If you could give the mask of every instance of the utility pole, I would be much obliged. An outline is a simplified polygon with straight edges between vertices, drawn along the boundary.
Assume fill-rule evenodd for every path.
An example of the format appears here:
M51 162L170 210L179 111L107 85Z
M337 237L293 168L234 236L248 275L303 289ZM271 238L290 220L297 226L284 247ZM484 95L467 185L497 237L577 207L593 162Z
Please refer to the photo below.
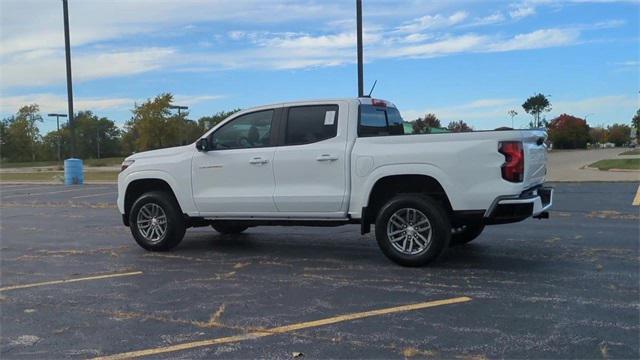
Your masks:
M61 160L61 140L60 127L59 118L62 117L67 117L67 114L51 113L47 115L50 117L56 117L57 127L57 135L58 139L57 144L57 159L59 163Z
M362 0L356 0L357 29L357 55L358 77L358 97L364 97L364 90L363 67L363 47L362 24Z
M72 82L71 61L70 45L69 26L68 4L67 0L62 0L63 4L64 31L65 39L66 68L68 103L68 114L69 118L68 123L71 134L71 153L71 157L75 157L75 136L74 121L73 98Z

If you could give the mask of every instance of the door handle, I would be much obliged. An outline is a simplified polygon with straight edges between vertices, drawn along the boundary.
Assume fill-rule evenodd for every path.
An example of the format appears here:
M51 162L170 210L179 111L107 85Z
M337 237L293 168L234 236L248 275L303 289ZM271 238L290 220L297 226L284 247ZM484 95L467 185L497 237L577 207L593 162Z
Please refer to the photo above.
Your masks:
M318 161L335 161L339 159L337 158L339 157L328 154L322 154L315 159Z
M249 162L250 164L259 165L265 164L269 162L270 161L261 157L253 157Z

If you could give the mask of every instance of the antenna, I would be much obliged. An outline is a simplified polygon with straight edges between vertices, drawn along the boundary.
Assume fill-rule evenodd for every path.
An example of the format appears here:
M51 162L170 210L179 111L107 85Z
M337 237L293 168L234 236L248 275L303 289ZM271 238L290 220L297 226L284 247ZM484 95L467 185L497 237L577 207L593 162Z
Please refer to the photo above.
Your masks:
M377 80L375 80L373 85L369 93L366 97L370 98L374 90L377 83Z

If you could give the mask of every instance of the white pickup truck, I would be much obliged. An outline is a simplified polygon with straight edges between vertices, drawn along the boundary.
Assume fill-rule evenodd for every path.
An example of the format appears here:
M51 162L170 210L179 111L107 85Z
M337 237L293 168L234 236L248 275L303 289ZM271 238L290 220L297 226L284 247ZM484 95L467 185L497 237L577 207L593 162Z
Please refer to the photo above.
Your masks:
M397 263L407 266L423 266L438 257L447 247L466 243L477 237L486 225L516 222L531 217L546 218L552 203L552 189L544 186L546 170L545 132L540 130L483 131L462 133L409 134L397 108L389 101L367 98L282 103L252 108L234 114L207 132L194 144L139 153L125 159L118 180L118 209L138 244L147 250L159 251L172 249L180 243L187 227L210 226L222 234L237 234L255 225L332 226L360 223L362 235L369 232L371 224L375 225L376 239L384 254Z

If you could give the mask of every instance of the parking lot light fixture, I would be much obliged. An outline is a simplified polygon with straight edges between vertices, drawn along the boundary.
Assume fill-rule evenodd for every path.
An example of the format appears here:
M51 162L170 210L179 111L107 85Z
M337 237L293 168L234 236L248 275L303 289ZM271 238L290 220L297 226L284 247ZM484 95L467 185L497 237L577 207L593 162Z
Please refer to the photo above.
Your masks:
M62 117L67 117L67 114L51 113L47 115L50 117L56 117L57 129L57 135L58 139L57 144L57 160L61 162L61 140L60 127L59 118Z

